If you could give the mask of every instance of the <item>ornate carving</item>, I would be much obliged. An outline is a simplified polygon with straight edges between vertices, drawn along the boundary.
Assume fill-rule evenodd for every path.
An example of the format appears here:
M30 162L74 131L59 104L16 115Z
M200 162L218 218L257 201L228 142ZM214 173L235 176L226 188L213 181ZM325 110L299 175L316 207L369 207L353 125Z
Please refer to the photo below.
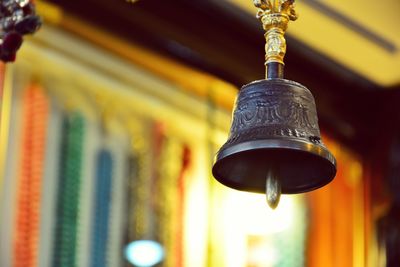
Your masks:
M263 27L265 31L266 44L265 48L266 54L265 56L266 64L272 62L277 62L283 64L283 59L286 52L286 42L284 36L289 20L297 20L297 15L294 9L294 0L253 0L254 4L258 9L257 17L261 20Z
M284 79L277 81L266 81L250 84L246 86L240 91L235 106L235 110L233 114L231 130L227 145L233 143L261 139L265 139L277 137L282 137L301 138L306 141L320 144L320 135L316 113L314 100L310 92L304 87L290 83Z
M279 97L267 99L262 99L259 96L258 99L249 99L243 104L239 104L235 112L232 127L232 131L239 131L250 125L255 126L270 124L289 124L301 128L318 129L315 120L311 119L310 113L308 108L301 99L294 100L290 99L279 99Z
M257 17L261 17L270 14L279 13L287 16L290 20L294 20L293 21L297 19L297 15L294 9L294 0L253 0L254 5L259 9L258 12Z

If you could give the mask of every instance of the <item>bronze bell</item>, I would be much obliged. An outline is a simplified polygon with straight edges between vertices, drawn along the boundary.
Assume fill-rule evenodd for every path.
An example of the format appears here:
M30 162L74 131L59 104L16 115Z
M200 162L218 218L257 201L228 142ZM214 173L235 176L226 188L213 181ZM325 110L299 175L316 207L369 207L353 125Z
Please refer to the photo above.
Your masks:
M258 16L261 20L266 31L266 55L267 79L255 81L242 87L235 102L232 123L228 140L217 153L212 172L215 178L224 185L240 190L262 193L266 192L268 204L273 208L277 206L281 193L288 194L307 192L323 186L330 182L336 174L336 161L334 157L322 143L318 125L318 121L314 99L311 93L305 86L293 81L283 79L283 59L286 49L286 44L283 35L287 27L287 21L296 19L292 1L279 0L271 3L267 0L261 1L254 0L259 10Z

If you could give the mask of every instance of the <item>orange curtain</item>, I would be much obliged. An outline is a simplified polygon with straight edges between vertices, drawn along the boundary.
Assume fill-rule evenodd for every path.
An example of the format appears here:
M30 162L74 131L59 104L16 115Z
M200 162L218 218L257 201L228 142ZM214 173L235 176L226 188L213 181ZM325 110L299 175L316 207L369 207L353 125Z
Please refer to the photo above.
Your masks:
M329 267L359 267L366 266L367 258L366 250L368 243L370 215L369 198L369 176L364 175L362 165L360 159L350 152L328 138L324 137L324 140L337 159L338 171L335 180L325 187L308 194L308 199L310 210L310 218L308 232L307 257L307 266L314 267L320 266Z

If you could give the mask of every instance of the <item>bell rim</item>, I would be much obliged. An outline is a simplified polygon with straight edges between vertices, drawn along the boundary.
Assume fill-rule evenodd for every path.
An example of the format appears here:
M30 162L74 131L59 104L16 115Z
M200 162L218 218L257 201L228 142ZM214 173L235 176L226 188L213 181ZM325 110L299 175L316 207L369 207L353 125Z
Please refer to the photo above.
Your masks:
M336 175L337 169L337 163L335 158L327 148L320 144L309 143L301 140L296 140L285 138L275 138L275 139L248 141L222 149L216 154L212 170L213 176L221 183L231 188L241 191L248 191L258 193L264 193L261 191L249 189L251 188L246 188L241 185L233 183L228 179L219 176L217 169L218 169L218 162L236 154L236 153L260 149L284 149L296 151L309 154L320 157L330 163L334 169L333 175L324 179L310 187L304 188L297 188L297 190L281 192L284 194L290 194L305 193L322 187L330 183Z
M245 151L249 150L270 148L271 149L288 149L297 150L314 154L315 155L320 156L328 160L337 168L336 158L331 154L327 148L319 144L311 143L296 139L282 138L273 138L275 139L261 140L252 140L233 145L220 150L215 157L214 164L218 161L226 157L234 154L240 151Z

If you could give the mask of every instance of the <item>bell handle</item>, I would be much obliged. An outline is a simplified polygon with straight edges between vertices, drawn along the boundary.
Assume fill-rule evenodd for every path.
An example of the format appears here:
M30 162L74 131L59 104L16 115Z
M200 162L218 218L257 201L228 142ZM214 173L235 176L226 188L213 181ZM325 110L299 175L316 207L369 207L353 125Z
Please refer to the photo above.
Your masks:
M297 15L294 9L294 0L253 0L254 5L258 8L257 18L261 21L264 29L266 42L265 47L265 55L266 77L268 79L279 78L283 78L284 66L284 61L283 61L286 51L286 41L284 37L285 32L287 29L289 20L297 20Z

